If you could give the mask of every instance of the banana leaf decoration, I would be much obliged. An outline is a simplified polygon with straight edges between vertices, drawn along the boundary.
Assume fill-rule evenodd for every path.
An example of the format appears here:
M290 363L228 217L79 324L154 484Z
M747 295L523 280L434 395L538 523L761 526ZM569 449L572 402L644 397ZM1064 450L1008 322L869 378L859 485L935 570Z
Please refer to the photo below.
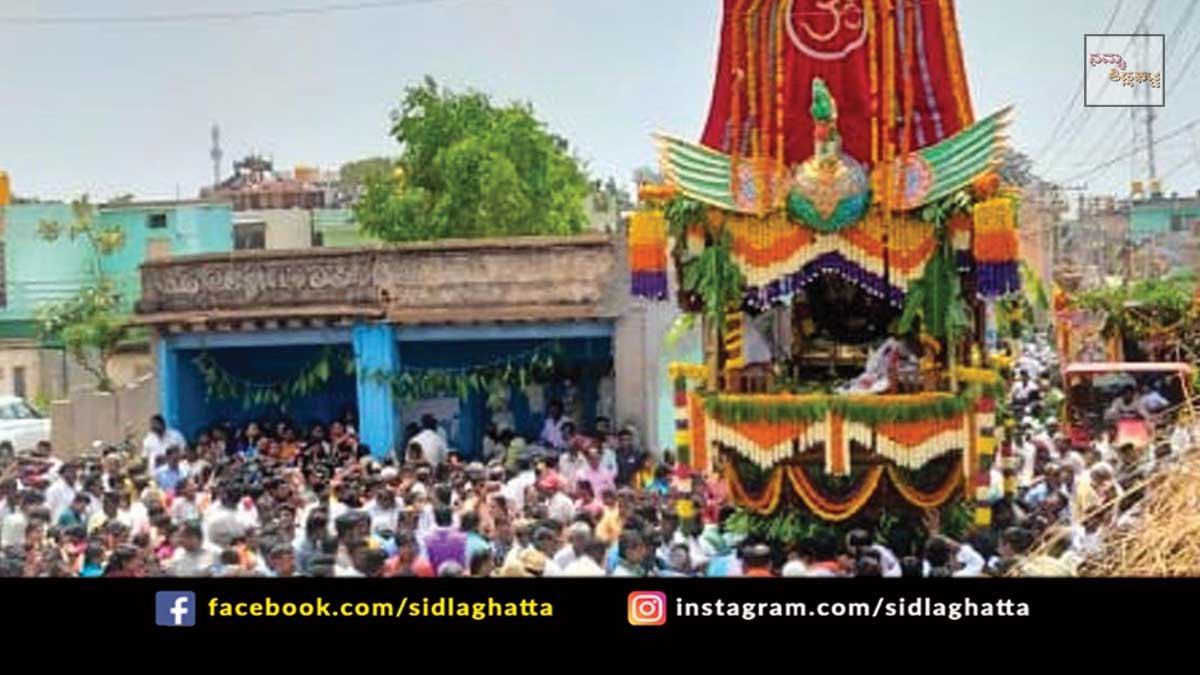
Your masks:
M923 330L939 340L953 339L966 333L971 328L959 278L954 265L953 255L947 246L942 245L927 264L922 277L910 286L903 311L898 322L898 333L905 334L913 330L915 321L920 317Z

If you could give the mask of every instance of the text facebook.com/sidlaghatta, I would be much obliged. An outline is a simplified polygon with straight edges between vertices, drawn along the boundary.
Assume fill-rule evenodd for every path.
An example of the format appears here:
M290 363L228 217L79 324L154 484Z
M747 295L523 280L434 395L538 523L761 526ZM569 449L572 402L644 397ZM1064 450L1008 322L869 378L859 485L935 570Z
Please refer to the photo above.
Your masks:
M553 603L527 599L501 602L494 599L473 602L459 601L452 598L422 598L418 600L403 598L398 602L351 602L333 603L319 597L310 602L280 602L268 597L259 602L231 602L212 597L208 603L208 615L212 617L234 618L239 617L287 617L422 618L467 618L475 620L494 618L548 618L553 616Z

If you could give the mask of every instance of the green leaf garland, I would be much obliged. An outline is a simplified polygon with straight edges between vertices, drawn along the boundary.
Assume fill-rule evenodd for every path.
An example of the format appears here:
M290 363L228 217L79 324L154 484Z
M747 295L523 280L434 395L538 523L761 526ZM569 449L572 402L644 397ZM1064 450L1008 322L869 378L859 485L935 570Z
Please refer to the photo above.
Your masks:
M890 399L885 405L869 396L830 396L808 397L801 400L782 400L765 397L761 399L732 397L709 394L705 400L706 410L713 418L725 423L767 422L772 423L796 422L809 423L818 421L833 411L849 421L873 426L896 422L904 423L933 419L951 419L964 413L981 397L1003 398L1004 393L1002 385L987 386L971 385L958 395L947 394L930 399L907 402Z
M402 368L398 371L372 370L367 377L374 383L390 387L395 397L402 402L452 395L465 400L473 393L480 392L492 397L498 387L507 386L525 388L529 383L545 381L558 370L557 356L562 350L556 345L550 348L540 348L524 355L516 355L490 363L458 369L418 368Z
M352 375L355 369L353 357L348 350L325 346L317 358L290 378L266 382L257 382L238 377L222 367L210 353L204 351L193 359L193 363L200 372L206 386L206 395L209 400L239 400L244 410L259 407L275 407L286 410L293 400L318 392L332 379L335 361L341 361L343 374Z

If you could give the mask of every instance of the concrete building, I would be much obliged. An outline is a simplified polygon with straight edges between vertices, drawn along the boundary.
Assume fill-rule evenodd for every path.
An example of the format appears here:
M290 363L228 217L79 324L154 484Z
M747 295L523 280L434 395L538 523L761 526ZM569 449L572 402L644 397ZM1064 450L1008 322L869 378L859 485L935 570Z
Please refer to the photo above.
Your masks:
M35 318L39 306L71 297L94 277L96 260L82 239L73 240L64 232L74 220L71 205L62 202L11 204L0 208L0 232L2 236L0 287L0 394L16 394L32 399L52 399L91 387L94 381L60 350L39 340ZM178 255L231 250L233 243L229 203L193 200L188 202L141 202L97 206L94 218L98 228L119 228L124 234L124 243L118 250L102 258L103 272L114 280L121 295L122 309L131 312L142 291L138 268L144 260L159 260ZM112 364L110 375L118 382L128 382L148 372L152 365L146 341L134 339ZM65 230L55 241L47 241L38 231L44 223L59 223Z
M1109 196L1092 196L1078 198L1073 220L1062 222L1059 243L1058 265L1060 277L1068 278L1088 287L1101 284L1106 277L1123 275L1125 271L1129 252L1130 201Z
M323 208L315 209L293 208L281 209L247 210L234 212L234 250L281 250L317 247L341 248L378 244L379 240L364 234L358 229L351 210L347 208Z
M378 456L395 449L407 424L416 420L411 405L371 374L383 371L400 377L412 372L470 369L557 343L562 353L559 372L535 389L512 387L509 408L517 432L536 438L547 403L559 397L576 402L577 420L587 429L599 414L637 428L647 448L657 450L671 442L672 413L660 411L667 378L650 375L662 367L661 336L671 317L630 300L624 241L618 236L594 235L443 241L370 248L246 251L148 262L142 269L145 290L136 320L154 330L161 409L170 423L191 436L214 422L238 423L285 414L300 423L330 420L348 410L356 411L362 437ZM290 402L286 411L251 402L215 399L207 393L202 363L216 363L231 376L256 386L293 377L327 349L340 350L353 369L336 373L321 390ZM491 414L478 391L465 397L450 394L436 401L455 445L469 458L477 454L481 430Z
M219 185L202 189L200 198L227 201L232 204L235 211L283 209L309 209L332 208L346 205L351 197L341 190L336 172L323 172L313 167L299 166L290 171L277 171L270 159L253 154L234 163L234 174Z
M1130 205L1128 239L1132 247L1129 269L1135 277L1147 277L1159 275L1180 268L1191 270L1200 269L1200 191L1195 195L1186 196L1154 194L1142 199L1134 199Z

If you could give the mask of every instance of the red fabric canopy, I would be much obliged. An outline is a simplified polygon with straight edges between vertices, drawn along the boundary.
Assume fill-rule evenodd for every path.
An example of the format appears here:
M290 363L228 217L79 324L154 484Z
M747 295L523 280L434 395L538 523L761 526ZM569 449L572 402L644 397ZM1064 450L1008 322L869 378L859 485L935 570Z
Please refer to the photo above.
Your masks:
M889 154L883 141L890 138L896 151L932 145L970 124L973 119L952 0L726 0L718 64L711 107L701 143L734 156L771 156L791 166L812 155L811 82L816 76L824 79L837 103L844 151L870 166ZM886 101L893 110L891 127L883 113Z

